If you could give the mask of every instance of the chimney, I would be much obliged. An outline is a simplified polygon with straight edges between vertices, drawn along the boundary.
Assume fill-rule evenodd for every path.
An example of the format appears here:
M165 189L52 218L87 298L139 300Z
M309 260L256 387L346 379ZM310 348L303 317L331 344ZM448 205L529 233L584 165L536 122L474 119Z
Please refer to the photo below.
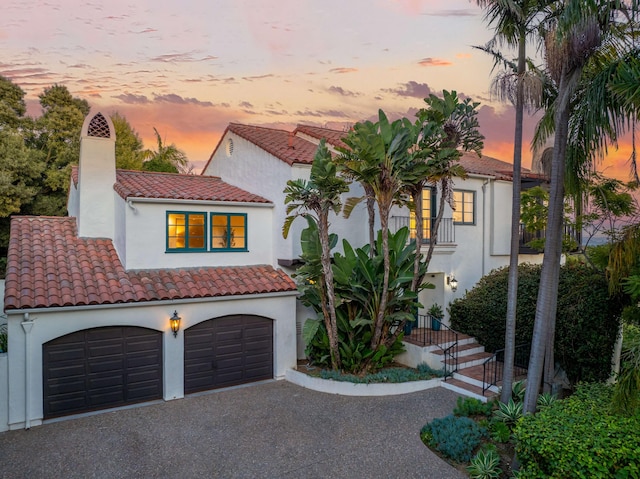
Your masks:
M77 225L79 237L104 238L114 239L115 219L115 198L114 185L116 181L115 154L115 129L108 115L98 112L91 112L85 119L81 133L79 166L78 171L78 187L79 195Z
M293 144L294 140L294 136L295 136L293 131L291 131L290 133L289 131L288 142L288 147L289 149L293 149L294 148Z

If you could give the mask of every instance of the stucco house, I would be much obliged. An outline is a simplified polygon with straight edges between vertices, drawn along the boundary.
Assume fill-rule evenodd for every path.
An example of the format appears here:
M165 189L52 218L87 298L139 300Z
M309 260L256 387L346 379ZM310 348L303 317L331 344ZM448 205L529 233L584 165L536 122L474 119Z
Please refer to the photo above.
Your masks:
M275 204L264 196L227 183L218 177L125 171L115 169L115 130L107 114L91 112L83 124L79 167L73 171L68 203L69 217L16 217L12 219L4 300L9 338L4 396L6 421L0 416L0 430L27 427L61 416L155 400L182 398L184 394L281 376L296 363L296 289L293 280L277 266L272 230L278 229Z
M420 299L426 310L435 302L444 308L453 300L475 285L479 279L493 269L509 264L512 184L512 165L488 156L479 157L473 153L463 153L460 163L468 173L467 179L454 179L455 212L447 203L437 239L427 278L436 288L422 291ZM330 150L337 154L336 148L345 146L341 140L347 132L299 124L294 131L230 123L204 169L202 174L219 176L226 182L255 192L274 203L275 225L281 226L286 216L283 191L288 180L299 178L308 179L314 154L321 139L325 139ZM368 242L367 214L363 204L353 212L348 220L336 215L331 217L331 231L358 247ZM278 263L289 272L293 271L300 252L300 230L307 225L302 221L296 222L287 240L282 239L280 227L273 230L272 235ZM428 187L424 190L422 207L425 224L423 251L427 250L431 235L431 225L442 195L435 187ZM403 226L413 226L411 212L406 208L394 207L389 228L396 230ZM523 242L519 261L536 263L541 261L542 256L526 247ZM523 168L523 189L540 183L540 177ZM364 195L361 187L355 183L344 197ZM298 331L309 314L299 306L298 311ZM299 338L298 355L302 354L302 344Z

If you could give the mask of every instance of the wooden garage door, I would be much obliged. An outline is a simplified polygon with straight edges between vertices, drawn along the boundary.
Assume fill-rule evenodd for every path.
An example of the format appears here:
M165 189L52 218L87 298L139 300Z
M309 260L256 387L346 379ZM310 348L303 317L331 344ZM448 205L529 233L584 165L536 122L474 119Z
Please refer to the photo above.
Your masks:
M273 324L271 320L263 317L246 315L235 315L208 320L185 330L185 393L189 393L273 378Z
M43 375L44 417L47 418L113 407L162 398L162 332L136 327L105 327L79 331L53 340L43 345Z

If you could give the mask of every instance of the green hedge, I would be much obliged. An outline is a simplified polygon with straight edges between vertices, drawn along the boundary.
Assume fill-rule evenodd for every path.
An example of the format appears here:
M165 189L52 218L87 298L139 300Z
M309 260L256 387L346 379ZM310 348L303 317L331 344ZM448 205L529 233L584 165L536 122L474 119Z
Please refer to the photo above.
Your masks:
M521 467L517 477L521 479L554 478L582 478L586 479L609 478L640 478L640 415L628 417L611 413L611 388L601 384L581 385L575 394L533 415L526 415L518 423L515 429L516 451Z
M555 358L566 371L570 381L600 381L609 377L611 369L611 359L618 332L621 308L620 301L609 297L607 279L598 271L583 264L570 264L561 267L558 301L555 347ZM450 305L451 324L454 329L475 337L491 352L504 347L505 322L507 305L507 284L508 268L500 268L483 277L475 287ZM541 265L522 264L519 268L519 275L516 336L516 344L530 344L532 337Z

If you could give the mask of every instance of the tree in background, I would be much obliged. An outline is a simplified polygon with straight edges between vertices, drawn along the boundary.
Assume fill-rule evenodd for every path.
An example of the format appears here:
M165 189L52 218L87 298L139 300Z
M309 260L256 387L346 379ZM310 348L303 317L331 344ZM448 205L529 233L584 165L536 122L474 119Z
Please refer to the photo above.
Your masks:
M141 170L143 165L143 143L138 134L129 123L125 117L116 112L110 116L114 126L116 138L115 150L116 162L116 168L120 169L135 170Z
M142 170L147 171L178 173L189 173L190 171L188 160L184 152L179 149L173 143L168 145L164 142L158 130L154 126L154 131L157 142L157 148L155 151L150 149L144 150L142 154L143 161Z

